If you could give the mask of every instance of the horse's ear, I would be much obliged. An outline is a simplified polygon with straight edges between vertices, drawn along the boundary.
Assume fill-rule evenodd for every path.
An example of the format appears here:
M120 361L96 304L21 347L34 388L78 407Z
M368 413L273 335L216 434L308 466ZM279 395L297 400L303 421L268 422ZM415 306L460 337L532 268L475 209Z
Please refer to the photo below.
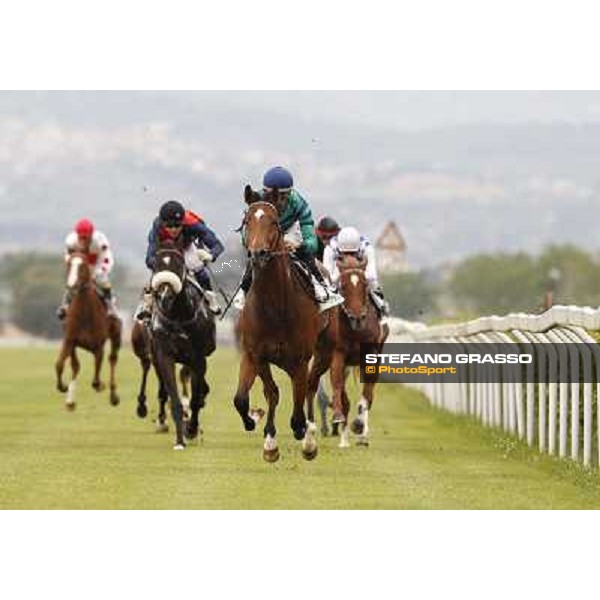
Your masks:
M256 200L255 196L255 192L253 191L251 186L248 183L245 187L244 192L244 197L246 204L250 205L251 204Z

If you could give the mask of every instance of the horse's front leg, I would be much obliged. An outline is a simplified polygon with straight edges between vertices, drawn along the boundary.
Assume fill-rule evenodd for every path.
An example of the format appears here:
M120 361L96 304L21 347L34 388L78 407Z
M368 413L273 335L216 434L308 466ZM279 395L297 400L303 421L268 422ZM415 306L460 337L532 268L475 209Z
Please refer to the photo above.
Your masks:
M279 458L279 451L276 439L275 414L279 399L279 390L274 380L268 363L264 363L258 368L258 373L263 383L263 392L268 404L268 409L267 418L264 430L264 436L263 457L266 462L276 462Z
M249 393L257 374L257 365L248 354L245 350L242 354L239 373L238 386L234 399L234 405L241 418L246 431L253 431L256 427L257 423L260 418L259 413L253 413L250 411L249 398Z
M301 364L292 374L294 408L291 420L291 426L294 433L294 437L298 440L302 440L302 447L303 457L309 461L315 458L318 450L316 438L316 426L314 422L314 406L313 409L312 419L307 420L304 411L304 400L306 399L308 371L308 361Z
M62 378L63 376L66 359L71 355L73 349L73 345L64 341L63 342L59 355L55 364L55 368L57 379L57 388L61 393L65 393L68 391L68 387L64 383Z
M169 397L165 386L161 376L159 374L158 367L156 367L156 371L159 383L158 392L159 409L156 426L156 433L164 433L168 432L169 428L167 421L166 406Z
M113 330L110 337L110 351L109 355L110 375L110 402L114 407L120 403L120 399L116 389L117 389L116 376L116 366L118 359L118 355L121 345L121 330L120 321L117 321L117 324L113 326Z
M293 399L293 413L290 421L290 425L296 440L302 440L305 436L307 424L304 408L307 388L308 365L305 361L299 365L289 374L292 381Z
M332 391L332 404L333 412L332 423L343 423L345 420L343 409L342 396L344 388L344 355L341 351L336 351L332 358L330 370L330 376Z
M67 397L65 403L67 410L73 410L75 407L75 397L77 382L76 382L80 369L80 362L77 355L75 346L73 347L70 355L70 359L72 374L72 378L68 386Z
M147 399L146 394L147 378L151 363L150 356L146 355L140 358L140 362L142 369L142 378L140 388L137 399L138 404L137 407L137 416L144 419L147 415Z
M327 417L328 409L330 405L330 399L325 388L324 381L322 377L319 381L317 389L317 399L319 410L321 422L321 435L326 436L330 434L329 429L327 421Z
M328 435L327 416L327 411L329 400L323 386L322 376L330 366L332 356L330 351L323 351L316 354L308 376L306 405L307 403L307 417L310 422L314 422L314 398L316 393L319 405L319 410L321 417L321 431L323 435Z
M352 424L352 432L360 436L356 444L367 446L369 445L369 440L368 436L369 432L369 413L372 405L375 382L366 380L363 386L362 396L358 403L357 410L358 414Z
M191 397L190 395L189 386L191 375L190 368L185 365L181 367L179 374L179 381L181 386L181 390L182 402L184 405L184 413L189 406Z
M198 361L196 369L192 371L190 410L191 414L186 429L186 437L189 439L195 439L200 431L199 424L199 412L205 405L205 399L209 392L209 387L205 379L206 369L206 359L203 355Z
M339 447L344 448L349 447L347 424L347 420L349 411L349 404L345 390L345 358L342 352L336 351L333 356L330 371L333 401L333 415L332 422L341 426Z
M92 383L93 389L100 393L104 388L104 384L100 381L100 376L104 355L104 346L102 345L94 352L95 366L94 377Z
M176 433L176 437L174 445L174 450L182 450L185 448L183 419L183 407L179 395L175 372L175 362L173 358L158 348L159 344L157 344L157 354L156 358L159 374L171 403L171 407L172 417L175 424Z

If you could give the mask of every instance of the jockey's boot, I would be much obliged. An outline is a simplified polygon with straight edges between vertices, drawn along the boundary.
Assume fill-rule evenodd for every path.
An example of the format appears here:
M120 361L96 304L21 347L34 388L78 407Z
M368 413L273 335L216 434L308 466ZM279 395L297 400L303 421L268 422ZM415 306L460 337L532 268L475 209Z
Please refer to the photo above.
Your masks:
M134 314L134 318L138 321L144 323L148 322L152 316L152 303L153 299L151 291L149 287L145 287L143 292L142 299L136 310Z
M239 289L234 298L232 303L234 307L238 310L242 310L244 306L245 302L245 297L251 286L252 282L252 270L249 264L247 264L246 269L243 275L241 284Z
M118 317L115 307L115 303L111 288L102 288L101 293L102 291L102 299L104 303L107 310L108 317Z
M56 315L59 320L64 320L66 316L68 307L71 301L71 295L69 290L65 290L61 304L56 311Z
M300 257L307 267L309 272L316 281L317 285L313 285L316 298L320 305L319 308L321 313L322 312L343 303L343 297L334 290L324 278L315 261L314 256L306 254Z
M380 318L385 318L389 316L389 303L385 299L382 288L378 286L369 290L372 299L379 314Z
M219 303L217 294L213 291L209 290L205 290L204 293L208 306L209 310L215 315L221 315L222 309Z

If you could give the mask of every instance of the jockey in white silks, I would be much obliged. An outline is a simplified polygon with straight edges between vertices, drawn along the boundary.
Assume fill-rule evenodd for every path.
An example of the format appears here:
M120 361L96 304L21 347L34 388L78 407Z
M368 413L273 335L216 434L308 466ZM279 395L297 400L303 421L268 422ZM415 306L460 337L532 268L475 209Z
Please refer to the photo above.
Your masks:
M65 262L69 259L72 253L81 252L85 255L92 270L92 276L101 297L105 304L109 315L116 316L112 294L111 282L109 277L114 265L114 257L108 240L105 234L95 229L94 225L89 219L82 219L76 223L74 230L68 234L65 240ZM60 320L65 318L67 310L72 298L68 289L66 289L61 305L57 311L57 315Z
M361 235L355 227L344 227L339 232L337 236L332 239L324 251L323 264L328 271L332 282L336 287L339 283L340 273L337 262L343 254L351 254L360 259L366 259L365 275L369 288L369 293L381 317L389 315L389 306L384 297L382 288L379 284L376 266L375 250L369 239Z

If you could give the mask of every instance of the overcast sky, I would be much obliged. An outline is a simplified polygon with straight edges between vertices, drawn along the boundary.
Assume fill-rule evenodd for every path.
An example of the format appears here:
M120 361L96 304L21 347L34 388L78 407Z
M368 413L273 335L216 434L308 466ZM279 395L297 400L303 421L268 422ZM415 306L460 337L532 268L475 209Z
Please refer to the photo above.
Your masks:
M172 112L174 104L183 108L190 103L207 115L216 110L220 113L228 107L245 112L259 110L333 122L405 130L416 130L477 123L542 122L559 121L571 123L600 121L600 92L498 91L435 92L429 91L400 92L388 91L323 92L287 91L241 91L237 92L40 92L0 92L0 114L19 114L23 112L53 114L58 118L67 118L84 102L93 118L96 107L104 113L112 113L115 120L131 118L135 121L136 107L153 106L158 113L162 104L161 97L169 96L170 102L164 104Z
M322 117L336 121L348 121L399 129L425 129L433 127L495 122L515 122L558 121L575 122L600 120L600 92L528 91L501 91L497 92L477 91L456 92L448 91L425 91L403 92L359 91L355 92L243 92L239 93L221 92L215 94L221 101L251 108L264 107L282 112L302 114L310 118ZM202 95L197 98L201 101Z

